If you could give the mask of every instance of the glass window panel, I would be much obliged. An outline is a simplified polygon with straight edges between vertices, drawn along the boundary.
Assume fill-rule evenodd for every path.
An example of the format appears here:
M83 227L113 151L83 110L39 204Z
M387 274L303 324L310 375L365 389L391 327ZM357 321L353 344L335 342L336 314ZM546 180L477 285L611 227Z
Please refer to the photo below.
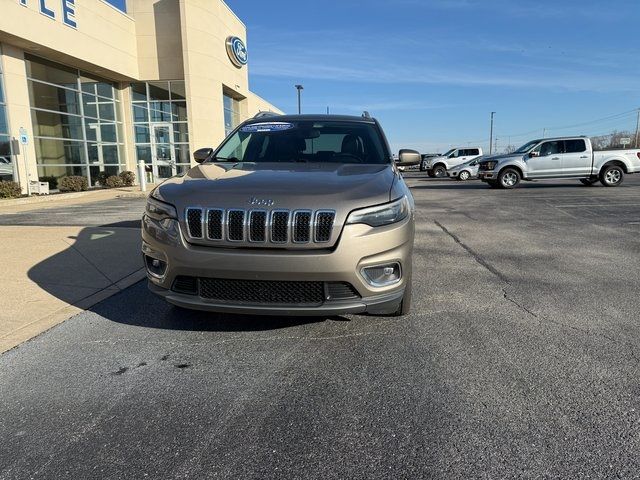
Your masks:
M233 106L233 99L230 97L226 95L223 95L223 108L226 110L232 110Z
M85 163L84 158L84 151L83 142L70 141L66 140L46 139L36 138L35 142L37 163L41 165L44 164L81 164Z
M0 105L0 134L8 134L8 127L6 117L6 108L4 105Z
M142 161L146 163L151 163L151 147L149 146L136 146L136 156L137 162Z
M134 122L149 122L148 109L146 108L146 104L142 105L133 105L133 112Z
M113 99L114 97L114 89L112 84L103 82L101 82L96 84L97 92L98 95L109 98Z
M74 91L34 81L29 81L29 87L30 103L32 107L40 108L68 113L80 114L78 102L78 94Z
M103 145L102 148L103 162L106 164L119 164L119 157L117 145Z
M57 113L47 112L37 110L33 110L32 113L34 136L41 136L83 140L82 127L82 122L81 117Z
M132 83L131 86L132 101L147 101L146 83Z
M5 100L4 99L3 85L2 80L0 75L0 103L4 103Z
M8 136L0 136L0 180L10 181L13 180L14 173L10 145L10 140Z
M170 99L168 82L149 82L149 94L150 100L168 100Z
M135 143L150 143L150 138L149 127L145 125L135 125L134 130L135 139Z
M83 102L83 107L84 115L88 117L98 118L97 105L97 98L92 95L82 94Z
M55 84L72 88L77 90L78 86L77 82L78 76L77 70L67 67L36 57L29 55L25 55L26 62L27 75L32 78Z
M189 141L188 134L188 123L173 123L174 139L174 143L186 143Z
M175 145L175 161L178 163L190 163L190 159L189 144L183 145Z
M10 137L7 135L0 135L0 156L5 157L10 157L11 155L10 142Z
M72 166L50 165L38 166L38 176L41 180L46 181L50 179L46 177L53 177L52 182L49 182L55 184L60 177L74 175L83 176L87 176L87 169L83 166Z
M115 112L113 103L98 103L99 118L103 120L111 120L115 121Z
M186 174L191 167L190 165L176 165L176 169L177 175L182 175Z
M182 81L171 81L170 84L171 96L171 100L185 100L186 98L185 87L185 83Z
M99 148L97 144L88 144L87 146L88 158L88 163L91 164L99 163L100 160L98 150Z
M100 125L99 123L95 122L88 122L90 123L86 123L85 133L86 137L86 140L91 141L97 141L97 130L99 129Z
M96 91L96 82L88 81L82 81L81 85L81 89L83 92L95 95Z
M187 109L186 102L174 102L171 104L172 112L172 121L187 121Z
M152 122L156 122L171 121L171 102L150 102L150 114Z
M117 141L116 131L116 127L115 123L111 124L100 124L101 138L101 142L111 142L116 143Z

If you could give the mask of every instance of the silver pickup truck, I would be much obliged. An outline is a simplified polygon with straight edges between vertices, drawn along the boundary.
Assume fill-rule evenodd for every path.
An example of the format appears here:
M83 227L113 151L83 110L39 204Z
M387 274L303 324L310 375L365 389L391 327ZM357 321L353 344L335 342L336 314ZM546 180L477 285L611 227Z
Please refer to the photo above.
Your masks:
M575 137L549 138L530 141L512 153L485 157L479 160L479 169L478 178L493 187L500 188L514 188L522 180L532 180L558 178L574 178L586 185L591 185L599 181L605 186L614 187L621 184L625 174L640 173L640 150L635 149L600 151L594 151L589 137Z

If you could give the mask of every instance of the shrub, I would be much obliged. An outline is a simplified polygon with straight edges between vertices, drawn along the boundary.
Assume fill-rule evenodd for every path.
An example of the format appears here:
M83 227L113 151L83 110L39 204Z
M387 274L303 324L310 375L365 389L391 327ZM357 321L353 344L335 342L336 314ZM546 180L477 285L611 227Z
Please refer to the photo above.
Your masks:
M88 190L88 181L86 177L82 176L63 176L58 181L58 189L62 192L75 192L84 191Z
M16 182L12 181L6 181L0 180L0 198L16 198L21 196L21 189L20 185Z
M124 184L122 178L118 176L114 175L113 176L109 176L106 180L106 186L109 188L116 188L124 186Z
M39 181L42 182L47 182L50 190L53 190L57 188L58 180L58 178L54 176L42 176L44 177L39 177Z
M122 180L124 186L133 186L135 181L135 176L134 172L130 171L124 171L119 174L119 176Z
M107 186L106 181L109 176L110 176L107 172L103 171L101 171L97 174L96 179L96 183L102 186Z

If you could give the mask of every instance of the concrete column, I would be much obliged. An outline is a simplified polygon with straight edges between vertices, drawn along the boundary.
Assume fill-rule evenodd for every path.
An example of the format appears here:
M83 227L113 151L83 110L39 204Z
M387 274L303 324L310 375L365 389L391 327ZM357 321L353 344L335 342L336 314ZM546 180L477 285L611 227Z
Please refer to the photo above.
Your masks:
M2 44L2 67L4 79L7 114L11 137L19 138L20 128L25 128L29 136L29 144L20 146L20 154L13 159L17 161L18 179L24 194L27 190L27 172L31 180L38 180L36 155L31 118L29 94L23 50L8 44Z

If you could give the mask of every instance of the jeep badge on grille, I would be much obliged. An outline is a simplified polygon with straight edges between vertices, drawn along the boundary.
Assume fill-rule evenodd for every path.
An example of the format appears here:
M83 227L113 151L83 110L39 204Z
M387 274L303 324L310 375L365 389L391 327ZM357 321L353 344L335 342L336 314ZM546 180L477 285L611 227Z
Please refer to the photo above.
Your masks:
M268 207L273 206L275 202L271 199L260 199L255 197L251 197L249 201L249 204L255 206L264 206Z

